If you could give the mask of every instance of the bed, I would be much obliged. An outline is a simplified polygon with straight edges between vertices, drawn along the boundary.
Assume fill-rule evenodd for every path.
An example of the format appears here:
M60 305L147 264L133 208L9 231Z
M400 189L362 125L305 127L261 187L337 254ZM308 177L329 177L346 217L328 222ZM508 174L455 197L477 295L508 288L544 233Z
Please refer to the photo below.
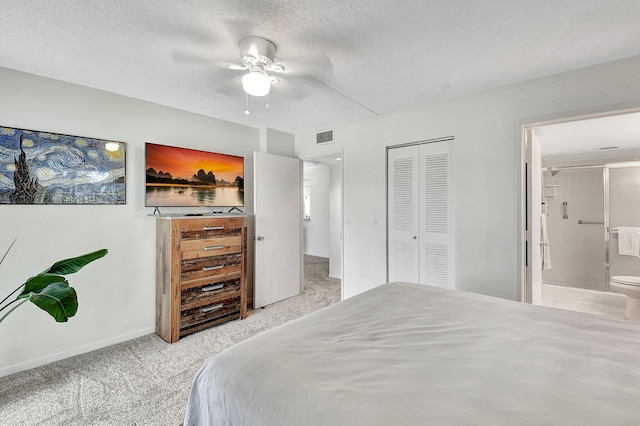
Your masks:
M383 285L251 338L230 348L207 361L195 378L187 405L185 426L206 425L467 425L640 425L640 325L591 315L553 309L437 287L403 283L392 283Z

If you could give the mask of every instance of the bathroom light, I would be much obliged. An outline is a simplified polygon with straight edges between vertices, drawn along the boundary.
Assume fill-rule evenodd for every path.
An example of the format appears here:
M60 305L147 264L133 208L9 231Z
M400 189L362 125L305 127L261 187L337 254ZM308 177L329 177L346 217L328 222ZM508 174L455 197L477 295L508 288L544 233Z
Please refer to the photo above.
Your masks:
M242 77L242 83L243 89L247 94L258 97L264 96L268 94L270 90L271 84L271 80L265 72L261 70L252 70L248 73Z

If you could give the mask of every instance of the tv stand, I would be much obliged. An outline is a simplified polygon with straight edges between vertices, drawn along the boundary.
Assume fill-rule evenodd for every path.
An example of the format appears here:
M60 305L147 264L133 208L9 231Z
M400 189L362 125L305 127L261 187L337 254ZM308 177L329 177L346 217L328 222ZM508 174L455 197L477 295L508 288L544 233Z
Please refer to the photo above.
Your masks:
M234 211L235 210L237 210L239 213L243 213L242 210L241 210L237 207L233 207L226 213L230 213Z

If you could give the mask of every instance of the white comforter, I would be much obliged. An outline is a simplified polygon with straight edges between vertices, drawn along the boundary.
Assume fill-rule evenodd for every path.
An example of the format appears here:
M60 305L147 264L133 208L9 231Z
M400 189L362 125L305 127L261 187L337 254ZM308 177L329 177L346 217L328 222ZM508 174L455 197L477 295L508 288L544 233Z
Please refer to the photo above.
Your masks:
M188 402L185 425L270 425L274 426L363 425L640 425L640 326L632 323L524 304L495 298L434 287L394 282L381 286L280 327L253 337L208 360L196 377Z

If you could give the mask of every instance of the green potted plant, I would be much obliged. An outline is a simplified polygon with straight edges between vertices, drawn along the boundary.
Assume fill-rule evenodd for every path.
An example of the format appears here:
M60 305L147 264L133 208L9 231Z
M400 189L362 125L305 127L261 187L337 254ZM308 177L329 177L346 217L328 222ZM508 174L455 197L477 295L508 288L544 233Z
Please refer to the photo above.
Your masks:
M48 269L30 278L12 292L0 302L0 323L11 313L25 302L30 301L47 312L58 322L65 322L77 313L78 305L76 290L69 285L65 275L77 272L88 264L108 254L108 249L102 249L90 253L56 262ZM16 240L14 240L0 261L2 263ZM16 297L11 299L17 293Z

